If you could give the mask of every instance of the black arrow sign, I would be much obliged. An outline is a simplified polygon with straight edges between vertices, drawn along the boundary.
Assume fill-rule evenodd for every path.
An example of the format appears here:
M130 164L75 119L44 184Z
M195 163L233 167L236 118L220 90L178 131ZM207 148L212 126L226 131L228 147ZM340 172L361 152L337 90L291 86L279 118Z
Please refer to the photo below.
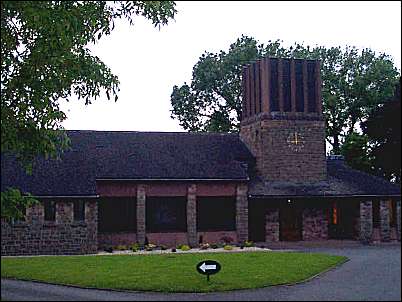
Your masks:
M207 275L207 279L209 282L209 277L210 275L218 273L221 269L221 265L217 262L213 260L204 260L197 264L196 268L199 273L205 275Z

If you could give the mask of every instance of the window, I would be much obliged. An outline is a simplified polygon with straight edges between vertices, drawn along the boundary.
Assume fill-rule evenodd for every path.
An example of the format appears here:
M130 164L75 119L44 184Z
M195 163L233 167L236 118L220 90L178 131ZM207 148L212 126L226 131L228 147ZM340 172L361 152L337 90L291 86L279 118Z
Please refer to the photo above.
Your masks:
M186 206L187 202L186 197L159 197L157 198L148 198L146 202L146 230L150 232L169 232L175 231L184 232L187 230L186 213Z
M207 197L205 198L197 198L197 230L202 231L232 231L236 229L235 224L236 217L235 197Z
M99 200L99 205L98 218L99 224L98 224L100 232L136 232L136 198L107 198Z
M53 201L44 201L44 220L47 221L55 221L56 211L56 203Z
M336 202L333 203L332 212L332 218L331 220L333 225L337 225L338 223L338 207Z
M74 215L74 221L85 221L85 202L81 200L79 201L74 201L73 205Z

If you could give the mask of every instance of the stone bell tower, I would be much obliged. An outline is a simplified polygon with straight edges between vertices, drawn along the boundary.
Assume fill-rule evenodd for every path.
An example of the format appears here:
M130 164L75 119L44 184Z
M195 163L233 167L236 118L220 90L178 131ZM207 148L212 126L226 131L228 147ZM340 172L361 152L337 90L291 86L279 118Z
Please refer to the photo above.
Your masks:
M256 158L256 174L269 181L314 182L326 179L325 129L325 122L322 112L320 62L315 60L265 58L243 67L242 85L243 93L242 116L240 134L241 139L249 148Z

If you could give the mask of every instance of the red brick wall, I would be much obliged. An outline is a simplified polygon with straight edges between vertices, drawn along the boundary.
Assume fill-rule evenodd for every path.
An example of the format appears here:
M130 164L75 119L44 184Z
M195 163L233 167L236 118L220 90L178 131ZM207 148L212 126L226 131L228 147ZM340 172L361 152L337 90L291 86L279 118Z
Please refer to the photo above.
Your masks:
M249 148L256 158L256 168L258 174L268 180L293 181L318 181L326 178L325 132L325 123L321 120L312 121L306 120L284 120L265 120L259 121L249 124L243 124L240 131L240 137ZM295 131L302 135L303 148L296 150L288 144L288 138Z

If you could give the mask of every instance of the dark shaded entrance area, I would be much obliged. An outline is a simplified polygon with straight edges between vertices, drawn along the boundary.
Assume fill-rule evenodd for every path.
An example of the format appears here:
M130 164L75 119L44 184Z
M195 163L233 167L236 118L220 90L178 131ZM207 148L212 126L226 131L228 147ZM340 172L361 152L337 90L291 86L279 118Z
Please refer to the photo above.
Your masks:
M248 211L249 217L248 223L249 231L249 240L256 242L265 242L265 225L266 205L263 200L253 200L249 202L249 213Z
M280 234L279 239L282 241L297 241L302 240L302 212L300 207L298 207L296 203L287 201L281 204L279 215L280 227Z
M354 202L351 200L344 200L342 201L338 200L332 202L329 209L328 214L328 235L330 239L354 239L357 237L356 220L359 215L359 206L358 202Z

